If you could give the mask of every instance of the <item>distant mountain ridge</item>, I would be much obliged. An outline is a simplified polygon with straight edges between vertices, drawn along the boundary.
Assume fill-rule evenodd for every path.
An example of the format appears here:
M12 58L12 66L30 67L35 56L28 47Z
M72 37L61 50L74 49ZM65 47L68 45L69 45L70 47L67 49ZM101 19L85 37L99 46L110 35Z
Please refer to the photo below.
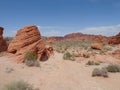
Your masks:
M51 43L55 41L65 40L70 41L90 41L103 42L108 42L108 38L110 38L105 36L100 35L96 35L84 34L79 32L77 33L71 33L66 35L62 37L59 37L55 36L49 37L46 39L48 43Z

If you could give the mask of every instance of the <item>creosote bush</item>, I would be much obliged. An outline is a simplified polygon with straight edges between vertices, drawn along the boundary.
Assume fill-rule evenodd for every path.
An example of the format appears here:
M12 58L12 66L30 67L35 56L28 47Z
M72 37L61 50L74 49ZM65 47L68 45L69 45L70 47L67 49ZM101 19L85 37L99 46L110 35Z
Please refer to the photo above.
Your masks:
M40 90L38 89L34 89L33 86L24 81L20 80L22 81L14 81L10 83L9 83L6 85L5 85L3 90Z
M100 65L100 62L94 61L89 61L85 64L88 65Z
M74 60L74 55L73 55L68 52L64 54L63 57L64 60Z
M111 73L120 72L120 65L115 65L111 64L106 67L106 68L108 72L113 72Z
M39 67L40 65L38 61L37 60L37 56L38 58L37 54L31 51L28 51L25 55L25 64L28 66L34 66Z
M106 69L107 68L98 69L100 68L95 68L92 73L92 77L99 76L108 77L108 73Z

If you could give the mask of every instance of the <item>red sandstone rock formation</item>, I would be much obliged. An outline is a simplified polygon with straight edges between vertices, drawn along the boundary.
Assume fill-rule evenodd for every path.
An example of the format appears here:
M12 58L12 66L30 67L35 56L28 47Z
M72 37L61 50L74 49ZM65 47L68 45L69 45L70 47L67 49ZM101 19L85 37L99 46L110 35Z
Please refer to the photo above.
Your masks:
M57 37L53 36L55 37L50 37L46 39L47 44L48 43L51 43L63 40L63 37Z
M109 44L120 44L120 33L115 36L110 37L109 40Z
M4 28L0 27L0 52L5 51L7 50L7 46L8 46L6 42L6 40L4 40L2 34L3 36L3 32Z
M41 39L41 35L37 27L35 26L26 26L28 27L24 27L24 28L19 30L16 35L13 39L8 48L8 52L11 53L15 54L18 58L17 59L18 64L20 62L24 62L24 56L27 51L31 51L36 53L37 55L38 53L38 60L47 60L49 58L50 54L48 51L49 51L48 48L47 49L44 43L42 37Z
M98 43L95 43L91 45L91 47L92 49L103 50L103 46L102 45Z
M100 35L92 35L79 33L72 33L64 36L64 40L73 41L89 41L102 42L108 42L108 38L104 36Z
M101 42L106 42L107 44L108 40L108 37L107 37L100 35L91 35L79 33L70 33L72 34L68 34L63 37L51 37L47 38L46 42L51 43L63 40L70 41L88 41Z

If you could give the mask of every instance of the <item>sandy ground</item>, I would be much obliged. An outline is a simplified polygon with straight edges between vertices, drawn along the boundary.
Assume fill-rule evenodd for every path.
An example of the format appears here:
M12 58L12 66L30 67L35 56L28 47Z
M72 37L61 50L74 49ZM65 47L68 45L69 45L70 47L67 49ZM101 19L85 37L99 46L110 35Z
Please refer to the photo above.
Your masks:
M92 70L96 67L100 67L105 65L107 64L103 64L99 66L87 66L84 64L88 61L75 61L63 60L62 58L62 54L56 53L55 54L55 55L51 57L48 61L43 62L39 63L41 64L41 67L27 67L26 65L22 64L18 64L12 61L11 58L5 56L1 57L0 58L0 88L4 85L12 81L19 80L23 80L33 85L41 90L120 90L120 73L109 73L109 78L97 77L91 77ZM8 73L6 72L7 68L11 68L14 70L10 73ZM3 89L0 89L1 90Z

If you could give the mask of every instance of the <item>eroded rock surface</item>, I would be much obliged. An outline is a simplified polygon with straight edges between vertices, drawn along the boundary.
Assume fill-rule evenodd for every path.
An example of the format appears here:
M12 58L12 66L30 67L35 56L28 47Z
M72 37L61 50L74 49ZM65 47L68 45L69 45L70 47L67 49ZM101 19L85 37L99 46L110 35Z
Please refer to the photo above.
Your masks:
M14 54L15 54L15 55L17 58L17 62L24 62L24 56L27 51L31 51L36 53L37 55L38 53L38 60L47 60L49 58L50 54L47 49L42 38L40 33L37 27L38 26L28 26L24 27L25 28L19 30L16 35L13 39L8 48L8 52Z
M7 45L6 40L3 39L3 32L4 28L0 27L0 52L8 50L7 49Z

